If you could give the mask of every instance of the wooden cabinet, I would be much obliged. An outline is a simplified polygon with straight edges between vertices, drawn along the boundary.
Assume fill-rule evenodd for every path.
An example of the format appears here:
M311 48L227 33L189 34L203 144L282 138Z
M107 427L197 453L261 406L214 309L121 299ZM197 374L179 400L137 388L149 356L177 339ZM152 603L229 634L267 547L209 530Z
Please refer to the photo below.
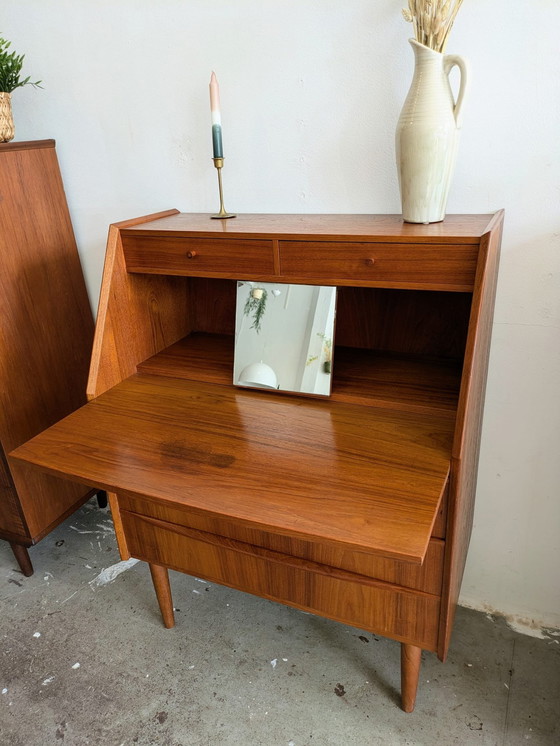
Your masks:
M21 447L12 455L25 470L39 469L109 490L121 555L148 561L166 627L174 624L167 567L192 574L394 638L402 643L402 701L405 711L413 710L422 648L446 657L471 530L482 411L503 215L450 216L442 223L428 226L403 224L399 216L257 215L222 221L171 211L111 227L88 388L92 402ZM232 374L236 281L243 279L338 286L332 396L322 399L234 388Z
M57 161L54 140L0 144L0 416L0 537L9 541L24 573L29 576L33 571L27 550L81 504L91 493L91 488L60 480L38 472L25 472L5 454L85 403L85 392L93 335L93 322Z

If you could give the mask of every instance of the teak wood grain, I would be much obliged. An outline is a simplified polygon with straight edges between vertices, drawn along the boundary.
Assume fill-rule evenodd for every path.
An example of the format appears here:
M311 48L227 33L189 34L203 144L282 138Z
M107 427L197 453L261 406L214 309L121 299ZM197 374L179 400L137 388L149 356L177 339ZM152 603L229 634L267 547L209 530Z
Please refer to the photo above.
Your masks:
M492 216L486 214L476 215L447 215L445 221L436 224L424 225L404 223L400 215L312 214L240 214L234 221L210 220L208 214L177 213L173 215L150 221L137 230L133 225L122 230L125 240L127 236L172 235L178 238L194 236L199 237L214 237L225 236L236 238L261 236L276 239L319 239L339 241L344 240L354 241L358 238L384 242L409 243L452 243L477 244L486 231Z
M399 412L290 397L271 398L247 391L148 375L135 375L14 452L14 457L114 492L128 492L176 502L204 512L282 534L321 541L351 549L373 551L379 555L419 563L424 559L440 499L448 477L453 422L444 416Z
M85 389L93 336L93 320L74 236L53 140L30 142L0 144L0 354L0 471L5 473L0 479L0 537L22 547L31 546L87 499L91 493L89 487L55 479L35 470L27 470L4 455L85 403Z
M279 553L287 557L292 556L332 568L339 568L348 572L436 595L441 594L444 542L434 538L430 540L425 559L421 566L412 563L383 558L371 553L353 551L329 545L319 541L306 541L285 535L253 528L238 524L221 517L217 518L190 510L176 501L172 503L160 499L156 500L120 495L119 504L122 511L160 520L165 523L170 530L184 528L193 530L205 536L214 536L219 543L223 538L232 539L246 547L259 547Z
M402 642L402 706L407 712L414 708L422 647L446 656L471 530L484 393L503 215L448 216L441 224L405 225L399 216L339 215L241 215L234 221L213 221L206 215L187 215L171 211L111 227L89 387L91 403L17 450L21 464L109 489L121 557L134 556L149 562L165 625L174 623L167 568L190 573L386 635ZM233 388L231 378L236 280L338 285L332 397L316 400Z
M120 232L125 227L134 226L151 219L174 214L174 210L124 222L110 226L91 362L87 387L88 398L95 397L135 372L137 364L181 338L190 331L189 316L187 312L187 290L185 285L170 277L157 277L126 274Z
M445 563L445 579L442 609L439 649L438 653L442 660L446 658L472 530L480 445L480 440L488 364L503 222L503 210L495 216L482 239L470 321L453 448L452 471L450 482L450 506L448 524L449 545Z
M386 635L403 642L415 641L426 649L434 651L436 647L440 600L439 596L410 591L401 587L369 580L354 574L254 547L249 553L232 541L215 542L215 537L194 536L192 532L122 511L122 516L132 555L149 562L162 565L215 582L271 599L382 635Z

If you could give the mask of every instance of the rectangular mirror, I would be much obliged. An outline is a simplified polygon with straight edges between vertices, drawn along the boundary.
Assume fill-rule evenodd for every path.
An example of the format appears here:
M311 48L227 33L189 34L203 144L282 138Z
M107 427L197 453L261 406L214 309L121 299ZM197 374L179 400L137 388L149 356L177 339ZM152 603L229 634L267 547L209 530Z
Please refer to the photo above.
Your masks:
M336 287L240 281L237 286L236 319L234 365L234 384L247 387L301 393L318 396L329 396L331 391L333 342L336 300Z

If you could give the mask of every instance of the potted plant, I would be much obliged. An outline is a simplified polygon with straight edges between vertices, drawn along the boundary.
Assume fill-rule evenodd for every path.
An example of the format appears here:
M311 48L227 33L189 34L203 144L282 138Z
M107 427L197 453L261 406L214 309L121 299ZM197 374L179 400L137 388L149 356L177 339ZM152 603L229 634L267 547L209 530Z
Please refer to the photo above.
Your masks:
M0 36L0 142L7 142L13 139L15 131L11 106L11 93L18 88L27 85L31 85L39 88L41 81L32 82L29 76L22 78L21 73L23 65L24 55L18 55L13 51L8 51L11 43Z

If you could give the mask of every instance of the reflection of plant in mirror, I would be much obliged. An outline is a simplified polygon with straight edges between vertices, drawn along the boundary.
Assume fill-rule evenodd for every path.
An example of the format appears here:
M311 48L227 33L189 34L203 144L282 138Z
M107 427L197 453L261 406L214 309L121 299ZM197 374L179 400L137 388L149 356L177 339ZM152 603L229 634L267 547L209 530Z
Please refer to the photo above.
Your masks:
M251 313L253 317L253 323L250 327L255 329L258 334L261 329L261 322L265 312L268 293L264 288L253 288L250 291L244 307L244 315L248 317Z
M332 340L327 338L324 333L318 333L318 336L322 338L323 342L323 357L324 355L323 369L324 373L329 374L331 373L332 365Z
M323 370L325 373L330 374L332 361L332 340L327 338L324 333L318 332L317 335L323 340L322 355L324 359L323 364ZM308 358L306 362L306 366L310 365L314 362L319 359L319 355L313 355Z

